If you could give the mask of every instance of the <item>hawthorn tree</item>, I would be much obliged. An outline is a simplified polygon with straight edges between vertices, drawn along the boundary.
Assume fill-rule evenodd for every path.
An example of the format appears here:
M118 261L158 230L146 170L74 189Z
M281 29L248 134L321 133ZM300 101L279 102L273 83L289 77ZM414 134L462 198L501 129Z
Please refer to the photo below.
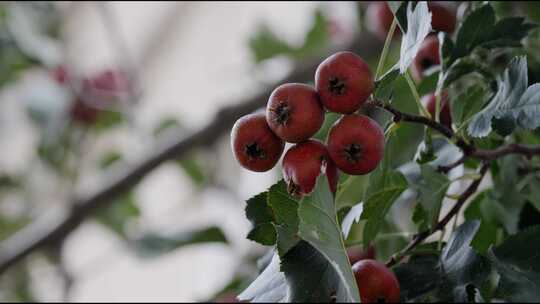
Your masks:
M540 231L537 220L526 221L539 211L537 164L540 117L540 85L529 80L534 72L527 63L536 51L522 43L537 26L522 17L498 17L491 3L467 3L457 24L455 12L443 4L420 2L371 3L367 13L375 34L385 33L385 42L374 75L363 59L350 52L338 52L322 62L314 73L315 89L295 84L282 84L270 97L266 112L267 126L251 128L248 136L239 137L240 127L232 134L233 149L245 167L245 161L264 162L269 157L275 165L276 158L262 134L270 129L282 140L294 144L285 154L282 165L284 179L247 201L246 216L254 226L246 238L273 248L259 276L239 295L240 300L284 302L346 302L449 301L454 302L539 301ZM314 118L301 90L312 90L311 100L317 99L327 112L324 125ZM350 247L355 245L382 251L376 256L364 257L351 263ZM399 58L393 63L387 58L395 34L401 34ZM466 185L461 192L449 193L450 185L460 182ZM487 175L491 175L492 184L480 191L480 185ZM334 184L336 166L341 172L337 188ZM407 226L397 223L402 217L408 217ZM444 199L451 201L448 208L443 208ZM288 92L276 93L287 85ZM261 153L251 155L253 148Z

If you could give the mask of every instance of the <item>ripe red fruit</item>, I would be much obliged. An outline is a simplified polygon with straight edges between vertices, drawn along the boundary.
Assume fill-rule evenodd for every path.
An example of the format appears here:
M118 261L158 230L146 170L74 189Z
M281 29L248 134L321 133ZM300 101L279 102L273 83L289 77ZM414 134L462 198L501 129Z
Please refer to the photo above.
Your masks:
M347 253L349 260L351 264L354 264L359 261L367 259L375 259L376 254L374 245L370 245L367 250L365 250L355 247L349 248L347 249Z
M448 99L448 93L444 90L441 95L441 105L440 114L439 118L441 123L451 129L452 121L450 103ZM424 95L421 100L423 105L425 106L428 112L429 112L433 119L435 119L436 101L436 95L433 93L429 93L431 94Z
M374 89L374 83L373 76L368 66L362 58L351 52L338 52L327 58L318 66L315 76L315 85L318 93L325 108L333 112L348 114L356 111L363 105Z
M380 39L384 41L385 40L394 18L394 16L388 5L385 1L372 1L368 6L366 12L366 25L369 30L373 33ZM394 37L398 37L401 33L400 27L396 25L396 28L394 32Z
M70 112L70 116L73 121L83 124L87 125L91 125L95 123L99 116L101 110L98 109L89 105L85 102L79 98L76 98L71 107Z
M351 175L359 175L366 174L374 170L382 159L384 152L384 134L377 122L364 115L353 114L344 116L334 124L329 132L328 139L328 150L331 158L339 169Z
M293 83L281 85L272 92L267 105L266 119L269 126L276 135L287 142L297 143L308 139L318 131L324 122L324 111L315 90L310 86L304 84Z
M362 303L398 303L400 300L400 288L399 283L394 273L383 264L374 260L361 260L353 265L352 268L359 290Z
M451 33L454 31L456 24L456 11L448 5L446 4L435 2L430 1L428 4L429 11L432 13L432 26L433 30Z
M289 149L285 154L283 161L283 173L284 179L288 186L288 190L290 194L299 196L308 194L312 192L316 184L317 177L321 174L321 171L325 165L325 174L327 175L331 191L335 193L338 181L338 171L328 154L326 147L321 142L314 140L310 140L297 144Z
M393 14L386 2L380 1L373 1L368 5L366 12L366 25L369 30L382 40L385 40L394 18ZM450 33L454 31L456 24L456 11L446 4L435 2L428 2L428 8L432 15L432 26L433 30L438 32L440 31ZM396 24L396 29L393 36L395 37L401 34L400 28Z
M437 36L431 35L426 38L423 42L411 66L411 71L414 78L419 82L423 77L424 72L430 68L440 64L439 46L439 42Z
M264 113L253 113L242 117L236 121L231 132L231 144L233 153L240 165L249 170L259 172L264 172L273 168L281 156L284 149L284 142L275 135L268 126Z

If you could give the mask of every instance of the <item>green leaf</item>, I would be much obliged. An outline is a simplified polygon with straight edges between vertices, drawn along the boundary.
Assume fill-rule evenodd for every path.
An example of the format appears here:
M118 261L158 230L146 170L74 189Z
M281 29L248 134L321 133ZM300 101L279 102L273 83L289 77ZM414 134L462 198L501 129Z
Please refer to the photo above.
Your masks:
M387 1L389 7L392 12L397 20L397 25L401 28L401 32L406 32L407 30L407 9L409 1ZM413 3L413 9L416 3Z
M453 63L445 72L443 78L443 87L445 88L449 86L457 80L464 76L469 74L474 73L478 74L482 76L488 81L492 80L494 77L488 67L486 66L477 59L469 57L463 57L465 58L460 58L453 62Z
M536 302L540 297L540 241L540 227L533 228L519 233L507 239L502 245L491 249L489 257L500 277L498 289L497 293L507 301L516 302Z
M523 128L531 130L540 127L540 84L533 84L532 86L528 87L517 103L513 103L509 108L503 109L506 111L510 111L519 126Z
M462 93L451 100L451 105L452 119L455 124L459 127L464 123L471 117L481 109L485 101L486 90L482 86L478 85L471 86Z
M359 302L359 298L358 290L346 251L340 225L337 220L336 211L333 196L330 190L326 176L318 178L316 186L312 194L303 198L300 203L298 214L300 219L299 230L299 234L301 238L309 243L323 255L328 261L333 269L337 274L340 280L336 293L337 302Z
M299 49L295 51L295 56L298 58L308 55L314 51L323 47L327 44L329 40L328 23L323 13L320 9L316 9L314 16L314 20L312 26L306 35L303 46Z
M199 187L204 185L207 181L207 177L203 167L196 157L196 155L192 155L191 157L181 159L177 162L183 170L190 178L193 183Z
M294 52L293 48L286 42L280 39L268 26L264 25L260 25L255 33L250 37L249 42L249 46L255 62L259 63L267 59L273 58L278 55L287 54Z
M373 240L374 240L384 221L386 215L395 201L408 186L406 179L400 172L394 171L386 171L381 174L385 177L381 187L374 192L369 193L369 195L364 205L364 211L362 214L361 218L367 220L363 234L363 241L366 246Z
M267 198L268 196L268 192L264 192L248 200L245 210L247 219L250 221L253 227L246 237L251 240L267 246L274 245L276 242L276 231L273 225L273 217L272 210L268 204Z
M528 118L527 114L521 114L521 110L528 109L535 110L534 102L540 98L533 99L536 89L532 89L526 97L524 94L527 88L528 83L527 68L527 62L525 57L516 57L511 62L509 66L504 72L502 79L498 81L498 91L488 106L474 116L468 128L469 134L474 137L485 137L492 131L491 120L495 117L499 118L512 115L516 118L519 116L520 120ZM525 98L521 101L523 95ZM540 126L540 119L538 123ZM534 122L533 118L530 119Z
M425 294L436 289L442 279L438 267L439 257L436 255L420 255L411 257L407 263L400 264L393 268L393 270L400 284L400 289L402 301L407 302L412 301Z
M101 132L109 130L112 128L117 126L124 122L124 118L122 113L121 112L109 111L100 111L96 123L92 126L95 131Z
M219 227L210 227L192 231L183 232L172 235L163 235L150 233L133 242L133 244L137 250L137 252L141 257L150 258L158 257L173 251L181 247L191 245L207 243L222 243L227 244L228 242L225 235Z
M364 195L369 184L370 175L357 175L355 176L351 175L346 178L344 182L340 183L337 190L336 199L336 208L340 209L347 206L353 206L360 202L364 197Z
M261 273L238 297L241 301L251 301L252 303L263 302L275 303L282 302L289 302L288 287L284 273L280 271L280 259L277 251L273 256L271 262Z
M500 20L497 22L491 32L491 34L488 38L486 42L482 43L482 47L488 48L505 47L520 47L521 45L520 41L527 36L530 31L538 27L538 25L530 23L525 22L525 18L521 17L509 17Z
M99 166L102 169L106 169L108 168L115 163L121 160L122 158L122 154L116 151L111 151L107 153L100 159Z
M282 180L270 188L268 192L268 204L273 210L275 228L277 232L277 246L280 256L282 256L295 245L300 239L298 235L298 228L299 224L298 209L299 204L298 201L290 196L287 191L287 187L285 182Z
M182 126L181 125L177 118L173 117L169 117L162 119L159 124L154 130L153 134L156 136L160 135L163 132L172 128L179 128Z
M451 182L446 175L439 173L434 167L427 165L421 165L421 172L422 180L418 183L419 197L419 201L431 222L431 228L435 225L438 220L442 202L445 196Z
M487 279L491 271L489 261L485 258L477 254L470 246L480 226L480 221L467 221L459 227L450 238L441 255L439 266L443 274L443 280L441 288L441 297L447 301L464 302L468 300L467 288L471 285L478 287L482 286Z
M493 29L495 22L495 12L490 4L485 4L470 13L462 23L458 31L454 50L452 54L453 54L449 63L453 63L457 59L469 55L474 48L487 41Z
M480 226L478 232L470 245L478 252L482 254L486 253L490 246L496 242L497 232L498 227L496 223L493 223L489 217L486 217L482 211L484 207L483 205L490 202L486 198L486 193L485 191L478 194L469 205L466 209L464 213L465 220L469 221L476 220L480 220Z
M139 217L140 215L140 210L136 202L135 195L133 192L129 192L129 193L120 198L116 201L109 207L103 210L98 212L97 217L96 217L99 222L107 227L125 239L129 239L128 238L125 233L125 227L128 222Z
M289 297L288 302L297 303L329 303L334 293L337 295L337 302L343 302L348 300L340 296L342 287L340 281L340 277L330 261L322 254L307 242L301 241L284 256L281 266L281 269L285 275L289 288Z
M393 84L399 75L399 68L397 64L393 67L377 80L375 83L374 95L376 99L385 101L389 101L393 94L394 88Z
M405 73L416 56L421 45L424 40L431 31L431 14L428 8L427 3L422 1L417 4L413 11L411 2L409 2L407 8L407 30L405 34L402 38L402 40L399 65L401 74Z
M325 119L323 123L323 124L319 130L313 137L323 142L325 142L327 137L327 135L330 129L334 124L341 116L341 114L331 112L327 112L325 115Z

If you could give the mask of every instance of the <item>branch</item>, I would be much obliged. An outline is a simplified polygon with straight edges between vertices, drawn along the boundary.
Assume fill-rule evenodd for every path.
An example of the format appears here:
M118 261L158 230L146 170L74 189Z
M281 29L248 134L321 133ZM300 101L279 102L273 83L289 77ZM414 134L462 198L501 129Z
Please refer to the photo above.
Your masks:
M426 230L416 235L410 243L403 250L396 254L386 263L387 267L391 267L398 263L409 253L416 247L436 232L444 229L444 228L453 217L456 216L463 206L467 201L477 190L487 171L489 167L489 163L484 163L478 173L482 176L476 180L461 194L453 208L449 211L447 215L442 219L430 230Z
M94 194L76 199L72 209L57 208L22 229L0 244L0 275L9 268L17 263L33 252L47 246L60 242L83 222L94 214L98 209L108 207L119 197L134 187L149 173L168 160L183 158L191 150L212 144L228 131L239 117L252 112L264 106L270 94L274 88L283 83L296 82L305 82L313 79L315 69L324 58L337 50L325 52L324 57L319 57L303 62L299 62L290 74L280 81L262 89L252 96L240 102L229 103L234 105L221 109L210 123L199 130L178 138L170 138L163 143L157 153L146 158L133 168L106 179L108 183ZM364 57L373 57L378 51L380 46L371 43L379 43L370 33L363 32L350 44L339 48L339 50L351 50Z

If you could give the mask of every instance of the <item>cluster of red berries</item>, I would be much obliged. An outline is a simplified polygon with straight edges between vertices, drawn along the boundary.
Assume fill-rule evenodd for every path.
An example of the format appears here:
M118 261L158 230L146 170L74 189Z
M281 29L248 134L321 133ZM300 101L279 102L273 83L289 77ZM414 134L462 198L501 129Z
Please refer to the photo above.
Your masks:
M363 59L351 52L339 52L324 60L318 67L315 74L315 88L304 84L293 83L281 85L272 92L267 104L266 113L256 113L244 116L237 121L232 129L231 142L235 157L243 167L253 171L263 172L273 168L283 153L285 142L294 144L285 154L282 162L284 178L288 186L289 192L294 195L304 195L311 192L322 170L327 176L333 193L337 187L339 170L352 175L366 174L374 170L382 158L384 150L384 134L378 123L366 116L354 113L367 101L374 88L373 76L368 66ZM321 127L324 121L325 110L344 114L330 129L326 145L321 142L311 138Z
M76 84L80 86L79 91L74 96L69 113L70 117L76 122L87 125L94 124L97 120L102 111L103 105L109 106L117 102L121 94L125 94L129 89L129 83L127 75L117 70L107 69L102 71L91 77L80 79L69 73L63 65L60 65L50 71L50 75L59 85L68 86L72 89L71 85Z
M423 42L411 66L412 77L417 81L421 81L424 77L425 73L434 67L440 65L439 42L436 35L430 34ZM389 31L394 18L393 14L386 2L370 2L366 12L367 27L380 38L384 39ZM428 2L428 8L432 15L432 27L435 32L441 32L452 33L456 27L456 12L449 3L437 2ZM443 92L441 98L440 122L450 129L452 124L450 104L447 93ZM432 117L435 118L436 98L433 92L422 97L422 102ZM401 34L399 27L395 28L394 36Z

